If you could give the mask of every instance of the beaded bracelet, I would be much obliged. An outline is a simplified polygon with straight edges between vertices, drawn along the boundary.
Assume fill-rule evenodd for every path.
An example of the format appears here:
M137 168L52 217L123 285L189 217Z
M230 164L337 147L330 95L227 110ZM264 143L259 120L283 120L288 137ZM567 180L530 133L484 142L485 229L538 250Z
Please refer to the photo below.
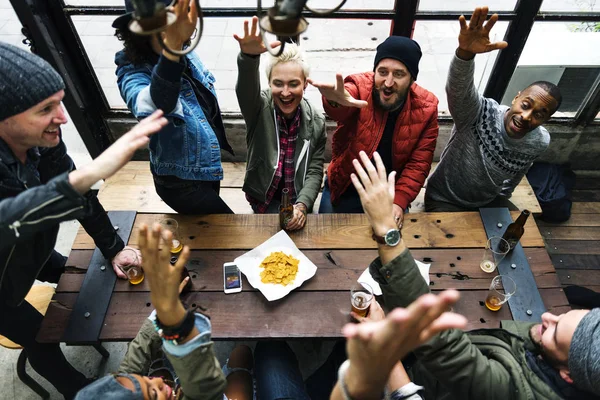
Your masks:
M178 345L181 340L186 338L194 328L195 322L195 315L193 311L188 309L184 318L179 325L167 327L162 324L158 318L158 315L152 322L155 330L161 339L174 345Z

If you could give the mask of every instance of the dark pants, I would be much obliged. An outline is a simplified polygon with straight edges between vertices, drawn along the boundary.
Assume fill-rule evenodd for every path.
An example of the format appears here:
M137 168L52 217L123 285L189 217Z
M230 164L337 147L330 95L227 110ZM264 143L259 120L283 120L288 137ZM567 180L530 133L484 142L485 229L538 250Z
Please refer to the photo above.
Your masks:
M173 176L157 176L153 176L157 193L163 201L178 213L195 215L200 214L232 214L233 212L227 205L219 195L220 189L220 181L201 181L183 180Z
M41 326L43 317L28 301L23 301L18 307L10 307L4 304L0 304L0 334L20 345L24 348L32 368L39 374L46 379L67 399L73 398L78 390L87 384L86 377L75 369L66 359L60 348L59 344L46 344L38 343L35 338ZM39 275L38 279L56 283L64 269L66 258L54 251Z
M307 379L305 384L302 379L302 375L299 369L297 358L289 346L285 341L257 342L254 354L255 362L254 371L256 382L257 400L309 400L328 399L337 379L337 370L346 357L344 340L336 343L332 352L325 363L312 375Z
M265 211L264 214L275 214L279 213L279 209L281 204L281 200L272 199L271 203L269 205ZM252 210L253 208L254 213L257 213L256 207L252 205L251 206Z
M520 211L511 201L504 197L499 196L491 202L480 207L466 207L451 203L433 200L426 195L425 196L425 212L456 212L477 211L481 208L507 208L512 211Z
M326 177L319 209L319 214L332 213L364 213L364 211L358 193L353 186L348 188L339 198L337 204L333 205L331 202L331 194L327 178Z

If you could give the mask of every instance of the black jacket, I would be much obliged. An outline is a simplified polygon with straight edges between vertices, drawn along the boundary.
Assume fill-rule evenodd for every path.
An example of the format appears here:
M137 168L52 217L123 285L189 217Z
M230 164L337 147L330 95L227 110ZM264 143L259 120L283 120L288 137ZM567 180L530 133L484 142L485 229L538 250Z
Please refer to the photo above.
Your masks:
M68 182L68 173L75 168L73 161L66 153L66 147L62 139L55 148L33 148L28 151L27 161L24 165L18 160L5 142L0 139L0 305L16 306L22 302L54 248L56 241L60 222L77 218L107 259L113 258L125 245L116 233L105 211L92 191L82 196Z

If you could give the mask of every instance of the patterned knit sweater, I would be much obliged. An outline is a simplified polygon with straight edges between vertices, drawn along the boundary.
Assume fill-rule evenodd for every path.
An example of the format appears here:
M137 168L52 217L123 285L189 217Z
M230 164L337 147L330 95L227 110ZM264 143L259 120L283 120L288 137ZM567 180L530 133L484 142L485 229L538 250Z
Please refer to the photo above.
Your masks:
M449 109L455 124L452 129L451 137L441 156L439 164L427 183L427 196L433 200L447 202L465 207L480 207L492 201L499 195L509 197L531 165L549 146L550 136L547 130L541 126L528 133L522 139L513 139L508 136L505 129L504 118L509 107L500 105L494 100L480 96L474 84L474 60L466 61L455 56L451 63L446 87Z

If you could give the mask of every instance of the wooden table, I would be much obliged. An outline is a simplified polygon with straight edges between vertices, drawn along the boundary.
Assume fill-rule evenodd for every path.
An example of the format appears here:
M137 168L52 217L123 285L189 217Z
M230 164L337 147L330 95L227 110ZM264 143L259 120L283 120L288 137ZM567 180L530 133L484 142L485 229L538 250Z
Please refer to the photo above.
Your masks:
M244 279L242 293L227 295L223 293L222 265L262 243L279 230L278 215L246 215L174 216L180 222L180 237L193 249L189 266L194 288L185 300L191 306L201 305L211 317L213 339L256 339L273 338L340 337L340 328L347 322L349 307L349 289L377 254L366 216L357 214L328 214L324 215L310 215L303 231L289 233L295 243L318 268L315 276L280 301L269 302ZM461 291L461 299L454 309L468 318L468 329L499 327L500 320L513 318L507 305L498 312L487 311L483 302L493 274L484 273L479 267L486 239L479 212L463 213L423 213L406 215L403 233L404 240L415 258L431 264L430 277L433 292L453 287ZM60 342L94 248L92 239L82 229L77 236L68 263L68 273L63 274L37 340L44 342ZM132 339L152 309L147 282L134 287L121 279L116 284L100 336L100 341L126 341ZM529 218L521 241L546 308L553 313L562 313L570 308L534 220ZM129 245L138 246L137 228L143 223L152 224L166 215L139 213L136 217Z

